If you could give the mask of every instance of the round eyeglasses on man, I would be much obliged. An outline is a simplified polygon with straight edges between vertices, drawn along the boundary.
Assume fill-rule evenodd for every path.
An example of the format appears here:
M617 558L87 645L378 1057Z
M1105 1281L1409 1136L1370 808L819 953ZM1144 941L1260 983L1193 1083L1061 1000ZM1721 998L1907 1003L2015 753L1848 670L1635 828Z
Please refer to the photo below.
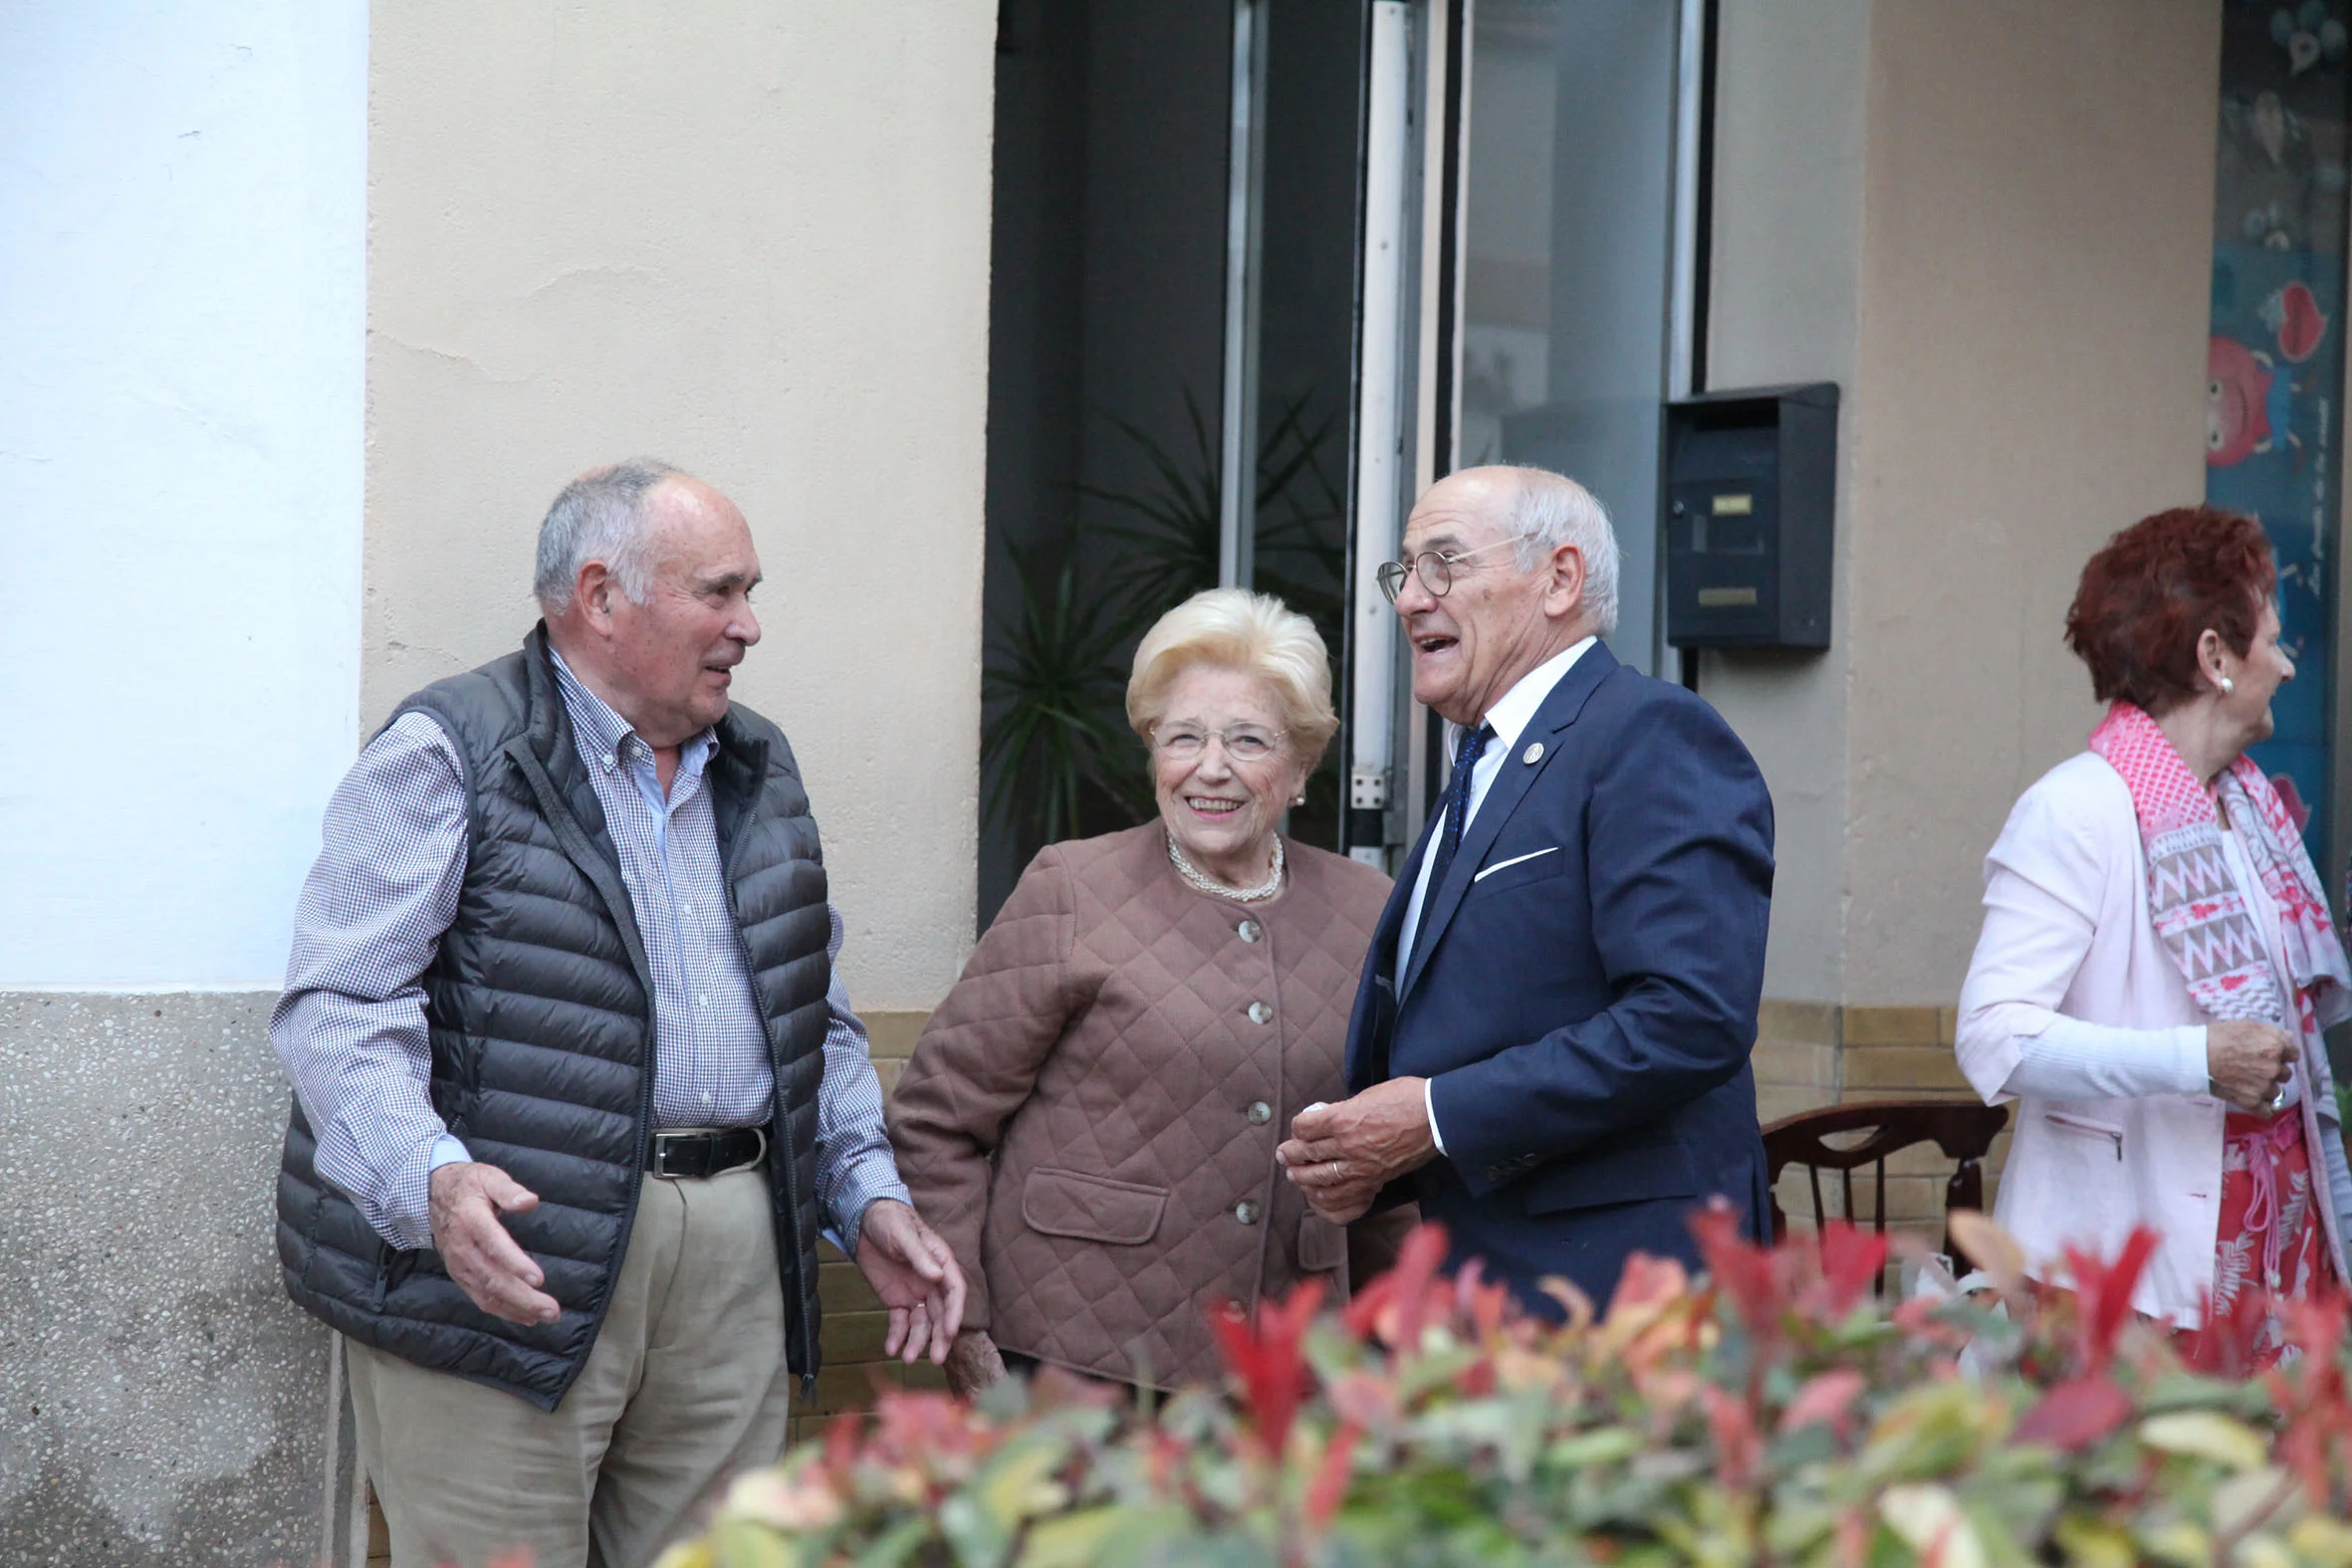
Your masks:
M1533 538L1533 534L1521 534L1468 551L1454 552L1423 552L1412 558L1411 561L1393 560L1376 567L1375 577L1386 599L1392 604L1396 602L1409 570L1415 573L1424 589L1435 597L1444 597L1453 586L1456 568L1474 558Z

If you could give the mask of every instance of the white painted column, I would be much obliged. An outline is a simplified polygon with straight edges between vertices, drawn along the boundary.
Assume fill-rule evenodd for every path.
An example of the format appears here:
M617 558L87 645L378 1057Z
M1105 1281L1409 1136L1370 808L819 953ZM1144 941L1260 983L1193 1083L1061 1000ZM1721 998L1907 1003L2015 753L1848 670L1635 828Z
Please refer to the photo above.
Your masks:
M0 13L0 989L275 990L283 975L295 892L317 845L321 805L354 750L357 698L361 540L367 12L363 0L215 0L166 6L17 6Z

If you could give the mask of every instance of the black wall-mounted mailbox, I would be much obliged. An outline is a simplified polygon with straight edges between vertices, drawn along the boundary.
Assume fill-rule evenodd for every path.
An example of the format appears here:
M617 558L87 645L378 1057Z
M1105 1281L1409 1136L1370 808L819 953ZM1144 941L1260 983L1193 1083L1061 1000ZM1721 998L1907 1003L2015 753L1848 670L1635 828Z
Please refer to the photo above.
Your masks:
M1667 641L1677 647L1823 649L1829 646L1835 453L1838 389L1834 382L1706 394L1667 405L1664 449L1667 528Z

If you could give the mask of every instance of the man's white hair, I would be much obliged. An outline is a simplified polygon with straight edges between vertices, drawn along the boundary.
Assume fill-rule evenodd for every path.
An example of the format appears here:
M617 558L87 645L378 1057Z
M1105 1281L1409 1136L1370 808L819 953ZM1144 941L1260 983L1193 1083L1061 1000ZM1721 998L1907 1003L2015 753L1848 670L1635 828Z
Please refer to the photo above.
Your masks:
M1576 547L1584 564L1583 606L1593 635L1605 637L1614 632L1618 613L1619 548L1604 508L1588 491L1571 479L1550 470L1518 465L1511 470L1519 484L1505 532L1519 538L1514 550L1521 571L1534 570L1559 545Z
M638 457L588 472L564 487L545 517L538 539L534 591L544 611L557 615L571 608L580 571L590 560L603 562L629 600L642 605L650 593L653 569L651 521L644 500L663 480L682 476L682 471L657 459Z

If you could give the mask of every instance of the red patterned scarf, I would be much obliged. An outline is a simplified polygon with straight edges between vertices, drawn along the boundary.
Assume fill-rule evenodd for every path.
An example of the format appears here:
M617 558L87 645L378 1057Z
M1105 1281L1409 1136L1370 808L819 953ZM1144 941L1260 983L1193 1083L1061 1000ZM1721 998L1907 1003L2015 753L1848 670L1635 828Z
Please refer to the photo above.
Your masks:
M2257 766L2241 755L2218 778L2216 794L2237 828L2247 859L2280 912L2282 944L2295 997L2281 997L2260 933L2228 868L2217 803L2152 718L2134 705L2118 701L2089 738L2089 748L2113 766L2130 790L2145 849L2150 909L2160 938L2183 974L2193 998L2209 1016L2268 1021L2309 1042L2323 1021L2341 1013L2352 991L2352 967L2335 935L2315 870L2281 799Z

